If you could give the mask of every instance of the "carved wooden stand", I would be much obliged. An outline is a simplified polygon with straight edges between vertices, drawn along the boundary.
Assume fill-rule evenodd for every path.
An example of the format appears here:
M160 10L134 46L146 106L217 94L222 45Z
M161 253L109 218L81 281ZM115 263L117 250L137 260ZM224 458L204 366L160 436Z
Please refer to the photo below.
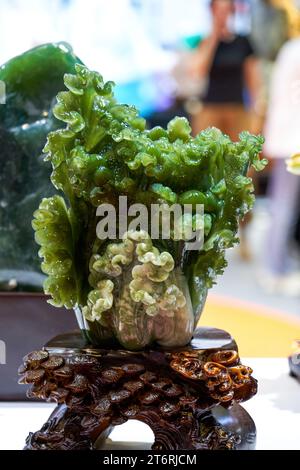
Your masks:
M255 426L249 415L237 403L251 398L257 391L256 380L251 377L252 370L240 363L236 344L226 332L210 328L197 330L191 343L187 347L168 350L156 348L138 352L132 352L120 349L97 349L88 347L82 342L80 332L56 337L41 350L30 353L24 359L24 365L20 367L20 383L32 384L27 396L57 402L58 406L41 429L27 437L25 449L90 449L101 448L101 443L109 434L114 426L119 425L130 419L136 419L149 425L156 437L152 449L161 450L190 449L221 449L252 448L255 441Z

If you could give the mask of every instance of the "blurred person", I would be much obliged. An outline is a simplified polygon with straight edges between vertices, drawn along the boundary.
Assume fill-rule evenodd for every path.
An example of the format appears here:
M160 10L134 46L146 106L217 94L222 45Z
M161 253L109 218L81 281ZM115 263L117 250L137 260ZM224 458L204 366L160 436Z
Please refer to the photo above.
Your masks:
M283 10L287 15L289 31L289 37L291 38L299 36L300 24L300 15L299 6L300 8L299 0L264 0L274 6L275 8Z
M195 59L192 68L192 77L196 76L202 80L203 87L201 99L203 105L192 119L192 127L195 134L208 127L214 126L220 129L232 139L236 141L243 130L249 130L255 133L260 132L262 123L261 117L265 113L260 108L261 81L258 60L255 56L252 46L247 36L238 35L234 33L233 22L235 11L235 2L231 0L211 0L210 5L212 17L212 33L201 42L195 55ZM240 254L243 260L249 260L251 255L246 237L245 226L250 218L246 218L241 224L240 237ZM245 90L248 91L248 110L245 104Z
M252 20L251 35L250 33L251 41L259 58L261 78L262 83L260 99L261 104L260 109L265 112L261 115L262 129L265 119L265 115L269 98L270 81L272 77L272 73L275 61L280 50L284 43L290 38L291 30L289 16L284 6L284 1L264 0L252 0L252 12L251 16Z
M270 92L270 101L264 134L266 139L264 150L267 156L273 159L273 165L270 177L269 188L271 221L266 242L264 265L266 272L263 273L262 283L265 288L271 292L295 295L300 294L300 270L293 271L292 260L290 249L293 232L298 213L300 201L300 178L287 171L285 159L300 152L300 127L299 116L300 94L300 38L288 41L281 49L274 69Z
M276 60L279 51L283 45L290 37L290 26L289 17L286 10L283 6L275 5L273 0L253 0L252 13L251 41L259 57L265 61L272 63Z
M201 79L204 86L201 98L203 106L197 114L192 118L192 125L195 134L207 127L214 126L219 128L233 140L237 140L240 131L251 128L251 123L245 104L245 88L249 94L249 108L255 114L259 113L258 107L261 81L259 71L258 61L254 54L254 51L248 38L234 33L232 24L235 11L235 4L233 0L211 0L210 4L213 25L211 34L200 43L192 68L192 73ZM251 131L258 131L252 127Z

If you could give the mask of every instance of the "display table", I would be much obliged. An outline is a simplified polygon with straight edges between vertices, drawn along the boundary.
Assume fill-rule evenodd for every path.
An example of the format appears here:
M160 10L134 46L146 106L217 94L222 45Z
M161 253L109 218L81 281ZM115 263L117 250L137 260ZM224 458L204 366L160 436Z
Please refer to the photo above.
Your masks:
M299 429L300 415L300 384L294 379L289 376L288 360L284 358L247 358L245 362L250 365L254 371L253 375L258 379L259 385L258 394L248 402L244 403L243 407L250 413L254 420L257 428L257 449L268 449L272 450L285 449L300 450L300 433ZM0 449L23 449L25 439L29 432L40 428L49 416L51 410L55 408L55 404L1 402L0 407ZM152 431L140 422L134 421L129 421L125 424L115 428L107 441L105 449L150 449L153 438Z

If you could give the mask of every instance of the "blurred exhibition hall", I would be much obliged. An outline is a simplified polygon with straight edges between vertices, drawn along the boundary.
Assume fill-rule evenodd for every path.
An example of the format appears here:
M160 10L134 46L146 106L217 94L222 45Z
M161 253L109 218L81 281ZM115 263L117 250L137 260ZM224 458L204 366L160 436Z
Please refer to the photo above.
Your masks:
M116 82L116 94L119 101L136 105L151 126L164 125L175 115L188 117L195 134L210 126L216 126L235 140L241 131L247 130L265 135L264 155L270 160L268 166L262 173L255 175L256 201L254 211L240 226L240 245L228 254L229 265L224 275L210 292L201 323L224 328L237 338L242 355L255 356L285 356L289 354L293 340L300 337L300 177L287 171L287 159L300 152L300 1L296 0L80 0L0 0L0 64L4 63L11 58L39 44L62 41L71 44L76 55L89 67L100 72L105 78Z

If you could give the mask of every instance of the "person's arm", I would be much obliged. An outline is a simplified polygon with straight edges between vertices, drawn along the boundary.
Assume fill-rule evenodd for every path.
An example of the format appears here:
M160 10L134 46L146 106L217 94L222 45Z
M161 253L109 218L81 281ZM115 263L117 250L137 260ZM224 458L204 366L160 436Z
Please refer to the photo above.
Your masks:
M244 74L245 84L250 96L250 100L251 108L255 108L255 107L260 99L261 94L262 84L261 75L259 67L259 60L255 56L251 56L246 59L244 66Z
M209 74L215 55L217 47L219 43L219 36L213 33L206 39L201 43L198 49L197 53L197 57L195 61L195 72L200 79L205 79Z
M265 114L265 103L263 97L263 86L261 74L259 64L259 60L255 56L251 55L246 60L244 66L244 78L246 87L249 93L250 99L250 109L252 117L252 132L260 132L263 122Z
M197 51L194 55L192 65L190 69L190 72L193 78L196 78L202 80L206 80L210 72L211 68L216 52L218 46L224 31L223 23L218 19L214 18L213 26L211 34L204 40L200 44Z

